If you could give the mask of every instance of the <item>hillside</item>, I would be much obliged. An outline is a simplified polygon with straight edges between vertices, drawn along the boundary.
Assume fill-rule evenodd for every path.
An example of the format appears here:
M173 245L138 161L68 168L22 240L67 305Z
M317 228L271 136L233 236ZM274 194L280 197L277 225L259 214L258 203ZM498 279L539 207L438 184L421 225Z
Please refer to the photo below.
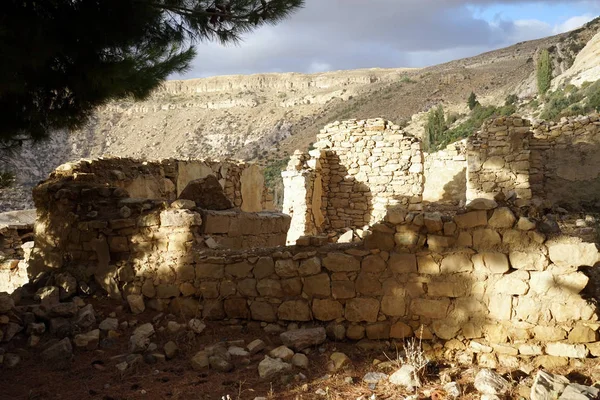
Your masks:
M309 75L292 73L242 76L227 76L167 82L147 100L142 102L114 102L100 108L88 126L80 131L55 133L49 141L33 145L26 144L12 152L0 154L4 169L14 172L20 185L11 191L3 190L0 209L22 208L23 187L31 187L58 165L69 160L110 155L150 159L165 158L217 158L230 157L257 161L264 165L284 158L296 149L306 149L313 142L318 131L327 123L346 118L382 117L405 125L437 104L443 104L449 112L462 113L467 111L465 100L471 91L476 92L481 104L501 104L509 93L528 99L535 95L535 68L537 56L541 49L549 49L554 55L554 76L561 74L572 66L576 56L599 30L597 20L579 30L547 38L522 43L476 56L422 69L376 69L329 72ZM422 125L415 121L406 129L418 136L422 134Z

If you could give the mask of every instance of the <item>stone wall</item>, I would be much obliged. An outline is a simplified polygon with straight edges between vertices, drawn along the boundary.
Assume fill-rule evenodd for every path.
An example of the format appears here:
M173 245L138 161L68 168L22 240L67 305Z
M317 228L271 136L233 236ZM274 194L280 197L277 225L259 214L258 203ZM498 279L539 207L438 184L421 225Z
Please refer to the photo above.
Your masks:
M35 210L24 210L0 213L0 292L6 292L11 293L17 288L28 282L27 269L27 261L33 244L32 239L33 223L35 219Z
M186 161L169 159L152 162L148 162L123 158L103 158L92 160L83 160L73 163L68 163L58 167L51 175L55 177L70 177L91 180L98 183L110 185L124 189L131 198L137 198L173 201L178 197L190 181L204 178L209 175L215 176L223 188L225 194L232 202L235 207L239 207L242 211L253 212L272 209L271 198L264 184L264 179L260 168L254 164L250 164L228 160L222 161L198 160L190 160Z
M349 228L362 228L381 220L390 208L402 207L411 210L420 210L422 206L423 180L423 155L420 141L402 131L400 127L382 119L338 121L326 126L317 137L318 141L314 145L316 149L306 154L298 152L291 158L287 171L283 173L286 189L283 212L292 215L292 239L304 234Z
M534 198L552 205L559 205L572 209L597 209L600 205L600 158L598 150L600 146L600 118L597 113L586 116L565 118L559 123L538 121L532 125L529 121L516 117L501 117L486 122L481 130L468 139L467 201L479 198L492 198L501 192L506 195L512 192L522 199ZM430 193L426 180L426 195Z
M597 113L589 116L568 118L558 123L541 122L533 125L533 136L530 140L531 158L531 186L534 196L568 208L577 208L598 209L600 205L600 119Z
M423 202L438 208L457 208L466 203L466 171L467 167L466 148L466 139L448 145L445 149L432 153L424 153L424 179Z
M148 307L212 319L237 318L268 322L287 321L333 323L343 328L346 337L356 340L365 337L372 339L405 338L415 335L430 338L469 340L483 364L493 365L508 359L552 356L580 358L599 353L597 309L580 296L588 288L589 279L579 267L599 262L599 253L595 245L566 237L547 238L537 230L535 220L517 214L522 211L504 206L489 210L476 210L452 216L428 213L389 212L383 223L375 225L362 245L297 246L284 248L221 252L192 252L168 269L162 259L144 263L122 259L113 268L112 281L120 296L140 296Z
M46 269L74 268L76 276L88 278L92 276L110 292L114 287L109 275L115 273L114 266L125 260L133 262L136 266L176 271L190 256L191 249L226 248L241 249L284 245L290 219L286 215L269 212L244 212L234 208L214 210L201 209L190 199L167 200L163 198L132 198L128 190L140 194L141 182L148 183L152 179L172 182L167 166L178 165L171 162L163 164L135 164L127 160L106 160L102 162L81 162L75 166L67 165L60 168L47 180L34 189L34 198L37 208L37 219L35 225L35 245L29 265L31 275ZM213 179L213 198L230 204L224 193L229 193L237 204L244 205L244 172L250 169L222 163L218 168L224 176L231 177L234 171L240 171L224 183L225 190ZM180 163L177 181L184 182L173 186L173 191L198 175L187 170L184 178ZM149 189L144 194L174 196L175 192L150 192L156 188L148 185ZM119 176L110 181L106 175ZM263 186L259 186L259 193L263 194ZM238 183L239 191L233 190ZM114 169L118 165L122 170Z
M518 198L531 199L532 195L530 184L530 154L529 143L531 135L530 122L519 117L500 117L486 121L482 129L468 138L467 147L467 201L480 198L494 198L497 194L514 192Z

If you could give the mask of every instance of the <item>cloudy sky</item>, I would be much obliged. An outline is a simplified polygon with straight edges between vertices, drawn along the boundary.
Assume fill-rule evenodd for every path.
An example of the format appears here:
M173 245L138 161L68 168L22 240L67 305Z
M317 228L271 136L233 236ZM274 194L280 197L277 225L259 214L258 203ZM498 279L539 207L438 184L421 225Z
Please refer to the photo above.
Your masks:
M600 14L600 0L423 0L307 0L304 8L276 26L268 26L245 36L242 43L225 47L215 43L205 43L197 46L198 55L190 71L174 78L191 78L221 75L272 72L299 72L308 73L335 70L380 67L384 68L425 66L473 55L519 42L556 34L577 28Z

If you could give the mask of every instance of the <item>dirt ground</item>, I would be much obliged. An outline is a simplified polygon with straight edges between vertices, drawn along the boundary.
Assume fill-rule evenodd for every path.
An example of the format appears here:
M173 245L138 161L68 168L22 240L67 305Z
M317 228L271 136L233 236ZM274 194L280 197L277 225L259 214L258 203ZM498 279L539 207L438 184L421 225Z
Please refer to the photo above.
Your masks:
M268 335L257 323L207 322L207 329L201 335L190 335L184 331L173 334L158 328L154 340L159 352L166 341L173 340L179 345L180 353L175 359L151 364L141 362L120 373L116 367L127 353L128 340L134 328L121 329L119 338L102 341L99 349L94 351L74 351L74 358L63 365L48 364L40 361L38 353L49 338L44 337L37 349L28 349L25 342L13 341L9 350L20 354L23 360L15 369L0 369L0 399L79 400L132 400L136 399L203 400L253 399L260 396L269 399L356 399L362 396L366 400L375 394L377 399L400 399L409 393L386 382L380 382L373 390L362 379L366 372L394 372L374 365L373 360L388 361L395 358L394 347L403 345L386 342L371 342L364 346L351 342L327 342L318 348L313 348L308 355L310 362L308 370L294 369L293 374L268 381L259 379L257 367L268 350L280 345L279 335ZM253 356L249 364L239 363L232 372L222 373L211 370L199 372L190 368L189 359L206 346L229 341L244 340L246 345L257 337L265 341L268 349ZM456 368L443 362L432 362L424 378L424 387L419 390L419 398L446 399L440 379L449 376L462 385L465 400L479 398L472 384L474 377L478 370L475 366ZM593 359L585 363L578 365L579 373L570 368L559 372L565 374L571 372L570 379L591 385L600 379L600 365ZM532 378L524 373L501 371L515 385L509 398L525 398ZM329 372L327 366L331 354L336 351L344 352L352 361L352 369L335 373ZM151 321L158 313L147 309L142 315L133 315L124 311L116 314L120 322L137 320L139 324ZM104 300L92 299L98 322L107 316L118 304ZM165 326L167 321L163 316L158 326Z

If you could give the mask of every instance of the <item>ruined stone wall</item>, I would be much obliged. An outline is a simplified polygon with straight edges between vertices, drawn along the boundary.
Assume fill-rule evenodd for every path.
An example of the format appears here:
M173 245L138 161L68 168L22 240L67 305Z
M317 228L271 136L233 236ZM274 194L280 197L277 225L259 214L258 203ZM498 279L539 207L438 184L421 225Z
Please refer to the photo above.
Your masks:
M341 325L349 339L372 339L403 338L421 334L425 340L436 337L446 340L456 338L469 340L483 363L494 364L508 359L552 356L582 358L599 352L597 315L593 306L580 296L590 279L578 268L583 265L593 265L600 259L596 245L569 238L559 237L548 239L538 231L534 220L518 216L506 206L494 209L473 211L452 216L395 211L388 214L383 223L375 225L363 245L331 245L319 247L302 246L239 252L193 252L176 272L163 275L161 271L123 261L114 279L123 294L142 296L147 306L157 309L202 316L209 319L240 318L267 322L286 321L317 321ZM302 240L308 246L312 241Z
M466 148L466 139L448 145L445 149L432 153L424 153L424 179L423 202L432 205L437 208L457 208L466 202L466 171L467 167Z
M287 169L283 174L285 187L284 211L292 216L292 229L290 238L294 239L302 235L351 228L362 228L381 220L389 209L399 207L411 210L420 210L422 205L423 180L423 155L420 142L415 138L401 131L400 127L382 119L336 122L326 126L317 137L318 141L314 145L316 149L308 153L298 152L292 156Z
M534 196L568 208L600 208L600 119L597 113L589 116L567 118L559 123L550 123L546 122L538 123L533 126L533 136L530 140L531 158L531 186Z
M530 121L517 117L500 117L486 121L481 130L468 138L467 147L467 202L479 198L493 199L496 194L514 192L518 198L531 199L532 195L530 184L530 152L529 145L531 134Z
M232 202L235 207L240 207L242 211L253 212L272 209L271 198L264 184L264 179L260 168L253 164L231 161L190 160L186 161L168 159L159 161L147 162L123 158L103 158L92 160L83 160L73 163L68 163L59 167L51 176L79 176L95 182L122 188L133 198L164 200L175 200L184 189L190 181L203 178L209 175L214 175L222 186L225 194Z
M270 212L257 212L249 213L233 209L216 211L199 209L192 200L176 200L172 202L161 198L133 198L125 187L135 193L142 185L132 185L131 181L147 182L152 178L164 176L163 181L170 180L168 167L174 163L162 164L138 165L126 160L106 160L106 162L82 162L75 166L67 165L60 168L46 181L34 189L34 198L37 208L37 219L35 225L35 246L30 263L31 274L44 269L75 269L74 274L88 278L93 275L104 282L107 274L113 273L115 263L126 260L147 265L161 264L160 268L173 269L188 257L192 248L233 248L238 249L284 245L289 223L289 216ZM244 173L247 169L242 168L237 176L241 176L241 191L232 195L242 206L244 202ZM222 170L236 171L233 165L222 164L218 167L223 175L230 176ZM225 188L235 187L235 180L225 181ZM114 169L112 162L121 167L128 166L127 171ZM107 180L109 174L118 175L118 179ZM156 195L161 193L146 191L150 195ZM259 186L259 193L263 193L263 186ZM196 175L187 172L190 179ZM179 175L178 180L188 181Z

